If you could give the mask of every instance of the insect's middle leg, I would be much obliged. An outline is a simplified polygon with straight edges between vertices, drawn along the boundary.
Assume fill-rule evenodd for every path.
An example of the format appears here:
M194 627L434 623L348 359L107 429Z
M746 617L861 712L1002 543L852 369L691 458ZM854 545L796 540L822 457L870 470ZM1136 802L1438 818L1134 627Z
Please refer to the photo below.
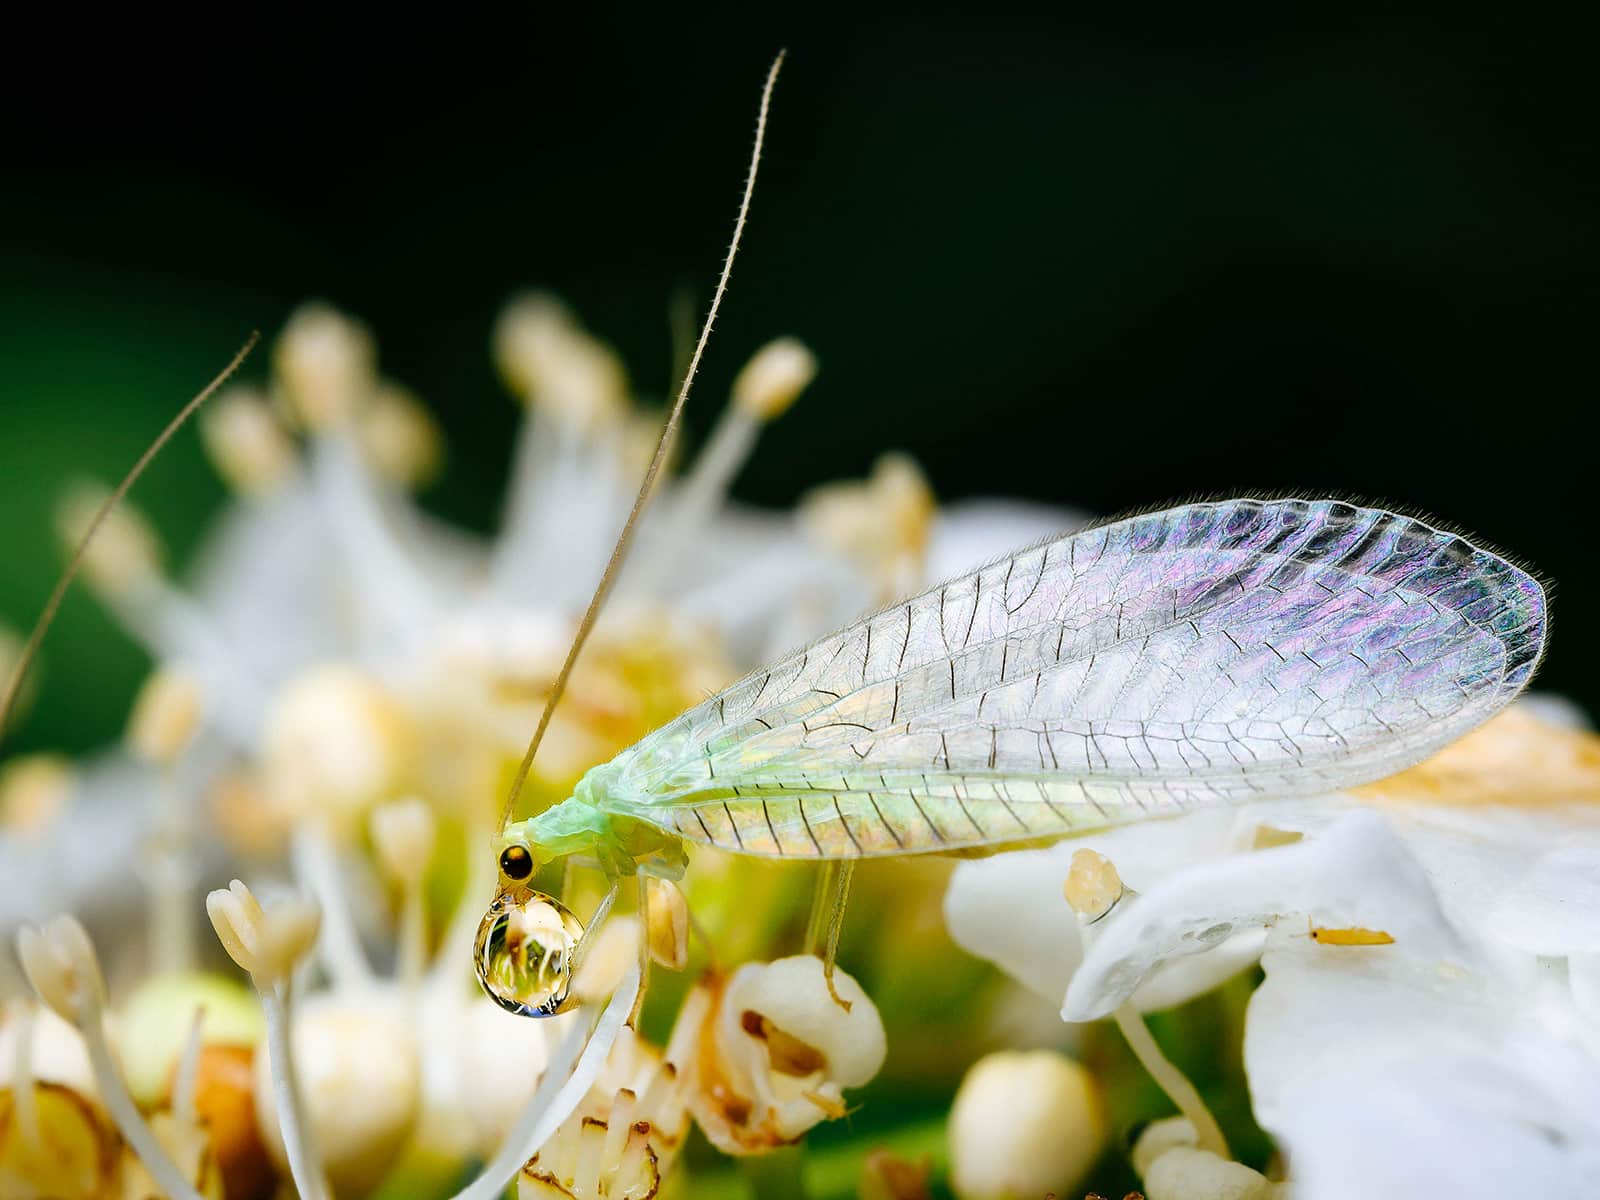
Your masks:
M599 940L595 935L610 913L618 891L618 883L613 879L608 890L586 924L577 945L572 966L572 975L576 977L589 951ZM572 900L572 892L565 884L570 882L570 875L564 877L563 896L565 900Z
M637 885L637 914L639 925L638 951L639 987L627 1024L636 1029L648 986L651 962L649 905L647 879L642 872L636 875Z
M855 865L854 860L835 860L824 863L815 894L807 934L807 951L823 958L825 980L830 996L846 1012L852 1005L840 996L833 985L838 944Z

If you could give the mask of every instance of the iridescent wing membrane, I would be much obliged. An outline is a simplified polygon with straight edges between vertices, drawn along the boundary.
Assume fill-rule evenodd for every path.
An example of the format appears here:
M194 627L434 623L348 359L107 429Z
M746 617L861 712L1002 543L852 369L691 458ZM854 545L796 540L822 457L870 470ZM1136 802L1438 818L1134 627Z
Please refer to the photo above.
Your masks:
M1529 574L1457 536L1401 515L1331 501L1239 499L1195 504L1130 518L1025 550L866 619L738 682L645 738L603 770L608 802L698 842L758 855L843 858L946 850L1064 834L1225 803L1330 792L1386 776L1420 760L1501 709L1529 680L1540 656L1546 623L1544 590Z

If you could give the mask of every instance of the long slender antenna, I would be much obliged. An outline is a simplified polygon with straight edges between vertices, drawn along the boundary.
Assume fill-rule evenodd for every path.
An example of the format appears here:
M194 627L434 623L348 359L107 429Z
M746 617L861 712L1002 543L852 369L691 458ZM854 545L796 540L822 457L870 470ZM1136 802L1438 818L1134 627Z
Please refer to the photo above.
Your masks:
M218 374L175 415L148 446L99 508L76 546L25 643L0 698L0 740L4 737L24 680L71 584L80 572L90 545L104 522L168 442L240 367L259 340L260 332L252 332L224 369Z
M732 236L711 303L673 405L665 421L637 495L555 681L502 808L500 826L503 830L513 813L538 750L579 655L596 622L627 551L634 530L651 497L685 405L731 274L731 269L746 222L762 150L772 94L787 51L780 51L769 69L761 95L755 138L744 188Z

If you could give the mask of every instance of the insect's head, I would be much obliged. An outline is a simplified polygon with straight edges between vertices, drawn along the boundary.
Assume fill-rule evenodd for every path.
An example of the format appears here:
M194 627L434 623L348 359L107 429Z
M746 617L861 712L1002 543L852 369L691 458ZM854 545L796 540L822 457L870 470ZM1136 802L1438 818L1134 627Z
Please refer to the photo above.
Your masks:
M505 841L499 857L501 879L498 894L480 922L474 952L475 971L480 985L503 1009L524 1016L551 1016L574 1007L578 1001L571 993L572 974L585 927L574 914L556 898L527 886L540 864L536 848L513 836Z

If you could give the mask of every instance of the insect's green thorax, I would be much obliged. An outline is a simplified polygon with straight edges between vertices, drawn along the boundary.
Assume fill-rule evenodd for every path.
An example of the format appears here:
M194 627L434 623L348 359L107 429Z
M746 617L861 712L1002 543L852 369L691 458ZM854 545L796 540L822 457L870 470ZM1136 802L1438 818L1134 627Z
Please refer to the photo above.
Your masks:
M611 804L605 788L606 773L603 767L591 771L580 780L571 797L536 816L506 828L504 842L521 842L531 850L538 866L571 855L593 857L610 876L645 874L671 879L681 878L688 861L680 838Z

